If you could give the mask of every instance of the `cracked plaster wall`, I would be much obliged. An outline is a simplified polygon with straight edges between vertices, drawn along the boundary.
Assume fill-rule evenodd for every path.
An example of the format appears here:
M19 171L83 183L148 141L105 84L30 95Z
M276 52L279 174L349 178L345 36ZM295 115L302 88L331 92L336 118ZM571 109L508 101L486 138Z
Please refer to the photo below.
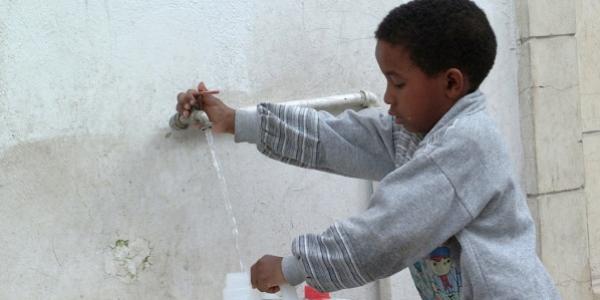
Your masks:
M230 227L205 139L199 132L169 133L167 122L175 103L175 95L202 80L223 91L222 98L235 107L253 105L261 101L277 101L352 92L367 88L381 95L385 84L374 59L372 33L381 19L399 1L308 1L123 1L101 0L71 1L6 1L0 2L0 246L0 299L219 299L225 273L238 270ZM251 145L234 145L230 137L216 137L217 147L240 228L242 259L247 266L264 253L287 255L291 238L301 233L322 231L336 219L347 217L365 208L370 186L362 181L284 166L259 155ZM482 1L498 34L500 48L497 65L483 89L490 95L490 109L507 137L518 171L522 165L517 98L514 21L511 1ZM377 291L371 286L337 294L351 299L374 299ZM395 290L412 288L407 278L394 280ZM413 292L398 293L394 299L415 298Z

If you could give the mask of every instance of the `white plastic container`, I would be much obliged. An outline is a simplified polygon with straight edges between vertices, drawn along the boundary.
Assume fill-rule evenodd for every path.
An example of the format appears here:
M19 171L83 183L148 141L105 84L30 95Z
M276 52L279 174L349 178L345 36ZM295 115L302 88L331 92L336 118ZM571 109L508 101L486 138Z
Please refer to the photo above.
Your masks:
M299 300L295 288L287 284L283 285L281 285L280 288L282 298L280 299L285 300Z
M226 275L226 282L225 287L223 290L223 300L261 300L260 293L255 290L251 287L250 279L250 275L247 273L230 273Z
M250 277L249 273L230 273L226 275L226 283L223 292L223 300L259 300L270 299L293 300L299 300L295 288L289 285L284 285L280 286L281 293L281 297L270 294L262 294L251 287Z

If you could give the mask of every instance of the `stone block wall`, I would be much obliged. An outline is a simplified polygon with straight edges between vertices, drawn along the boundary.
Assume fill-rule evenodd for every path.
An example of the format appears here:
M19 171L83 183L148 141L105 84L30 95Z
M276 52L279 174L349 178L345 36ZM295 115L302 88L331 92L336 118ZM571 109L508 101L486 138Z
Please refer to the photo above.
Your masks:
M600 3L592 0L569 1L565 0L531 0L516 1L521 44L519 82L523 145L525 154L524 171L529 203L538 226L538 246L540 256L550 273L564 299L600 299L597 280L600 280L600 261L592 253L599 253L600 247L600 206L598 202L600 191L595 183L600 177L600 91L600 76L596 69L600 58L597 50L600 40L592 32L600 27ZM596 296L591 286L596 285Z

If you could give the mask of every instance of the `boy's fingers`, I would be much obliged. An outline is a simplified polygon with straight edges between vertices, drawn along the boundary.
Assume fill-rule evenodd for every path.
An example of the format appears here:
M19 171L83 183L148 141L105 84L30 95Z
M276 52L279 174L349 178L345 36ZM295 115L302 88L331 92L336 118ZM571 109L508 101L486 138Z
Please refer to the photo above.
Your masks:
M179 103L188 102L190 102L195 96L200 95L197 91L189 90L187 91L189 92L182 92L178 94L177 99Z
M261 292L270 293L277 293L280 289L278 285L273 284L261 283L263 284L259 284L259 289Z
M186 94L186 102L188 103L196 97L192 94L194 93L188 92Z
M186 94L182 92L183 93L179 93L177 96L177 102L180 103L184 102Z
M189 98L194 99L200 95L200 92L196 91L198 90L189 89L187 92L188 97L191 97Z
M268 286L263 284L258 283L260 284L258 284L258 289L260 292L264 292L265 293L269 291Z
M189 115L189 108L187 108L188 104L186 104L186 93L179 93L177 97L177 100L176 111L182 115L183 115L184 118L187 118Z
M256 264L255 264L253 265L252 265L250 270L251 276L251 280L252 288L257 288L256 281L255 268L256 270Z

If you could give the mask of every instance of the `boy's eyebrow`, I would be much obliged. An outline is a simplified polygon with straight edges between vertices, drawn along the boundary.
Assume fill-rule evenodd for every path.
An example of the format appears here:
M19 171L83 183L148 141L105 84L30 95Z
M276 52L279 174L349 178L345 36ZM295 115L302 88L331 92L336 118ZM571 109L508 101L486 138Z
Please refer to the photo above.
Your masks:
M383 75L388 76L394 76L402 78L404 77L399 73L395 71L388 71L383 73L385 74Z

